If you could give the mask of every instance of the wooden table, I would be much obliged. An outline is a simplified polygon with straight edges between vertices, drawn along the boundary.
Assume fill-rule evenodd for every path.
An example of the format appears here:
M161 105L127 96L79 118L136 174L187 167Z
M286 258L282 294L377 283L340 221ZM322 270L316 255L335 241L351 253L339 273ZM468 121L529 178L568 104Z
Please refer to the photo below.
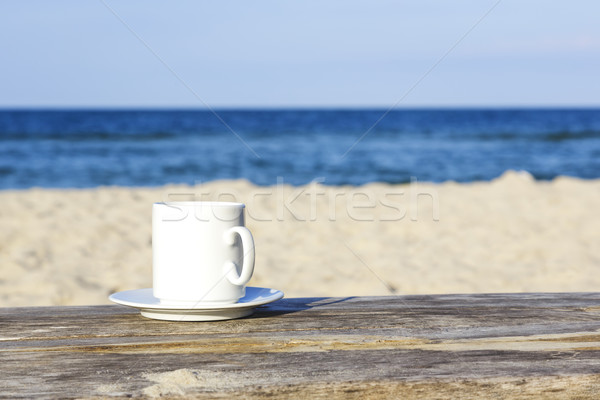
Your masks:
M81 397L195 396L201 398L265 398L275 396L301 398L479 398L483 397L568 398L600 398L600 293L575 293L500 294L286 299L258 308L254 315L244 319L216 322L178 323L145 319L136 310L120 306L0 308L0 395L7 398L32 397L66 398Z

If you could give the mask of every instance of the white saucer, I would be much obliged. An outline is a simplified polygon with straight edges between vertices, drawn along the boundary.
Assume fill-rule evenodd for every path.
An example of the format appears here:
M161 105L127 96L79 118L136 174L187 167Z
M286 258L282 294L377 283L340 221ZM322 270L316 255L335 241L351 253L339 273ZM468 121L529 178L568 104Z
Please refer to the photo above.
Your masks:
M251 315L256 307L281 299L285 295L281 291L273 289L256 287L246 287L245 296L236 303L218 305L207 303L199 303L192 306L185 306L178 304L161 303L153 294L152 288L124 291L112 294L109 299L115 303L140 309L142 315L149 318L172 321L212 321L239 318Z

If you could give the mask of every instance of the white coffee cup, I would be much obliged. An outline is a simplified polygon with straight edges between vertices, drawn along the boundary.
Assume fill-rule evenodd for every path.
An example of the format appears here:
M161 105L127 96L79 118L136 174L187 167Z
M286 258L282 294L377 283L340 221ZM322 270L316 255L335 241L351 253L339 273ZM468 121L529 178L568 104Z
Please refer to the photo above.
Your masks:
M253 238L250 232L244 225L244 204L228 202L209 202L189 201L156 203L153 206L152 237L153 261L153 295L163 303L188 305L192 307L200 303L221 304L235 303L245 295L245 286L253 274L255 255Z

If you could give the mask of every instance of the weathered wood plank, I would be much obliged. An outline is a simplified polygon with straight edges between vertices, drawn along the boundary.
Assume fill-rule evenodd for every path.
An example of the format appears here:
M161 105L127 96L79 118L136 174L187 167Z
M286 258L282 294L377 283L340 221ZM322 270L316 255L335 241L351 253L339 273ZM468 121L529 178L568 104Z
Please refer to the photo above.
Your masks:
M600 293L540 293L301 299L285 299L258 309L252 317L230 321L195 323L177 323L145 319L135 310L118 306L9 308L0 310L0 395L7 398L30 397L119 397L167 394L203 397L229 397L233 395L260 398L275 395L309 395L313 397L393 397L397 395L448 398L490 395L499 396L520 394L543 398L548 394L594 398L600 391Z

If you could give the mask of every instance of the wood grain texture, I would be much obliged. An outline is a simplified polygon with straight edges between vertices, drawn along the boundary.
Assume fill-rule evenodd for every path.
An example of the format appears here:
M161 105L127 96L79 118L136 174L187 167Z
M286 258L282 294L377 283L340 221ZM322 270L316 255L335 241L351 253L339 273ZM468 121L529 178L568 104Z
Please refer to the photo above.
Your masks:
M136 310L120 306L0 308L0 396L7 398L77 398L179 396L202 398L265 398L275 396L346 398L394 398L402 396L417 398L479 398L483 396L535 398L596 398L600 392L600 293L499 294L286 299L258 308L254 315L243 319L217 322L169 322L146 319Z

